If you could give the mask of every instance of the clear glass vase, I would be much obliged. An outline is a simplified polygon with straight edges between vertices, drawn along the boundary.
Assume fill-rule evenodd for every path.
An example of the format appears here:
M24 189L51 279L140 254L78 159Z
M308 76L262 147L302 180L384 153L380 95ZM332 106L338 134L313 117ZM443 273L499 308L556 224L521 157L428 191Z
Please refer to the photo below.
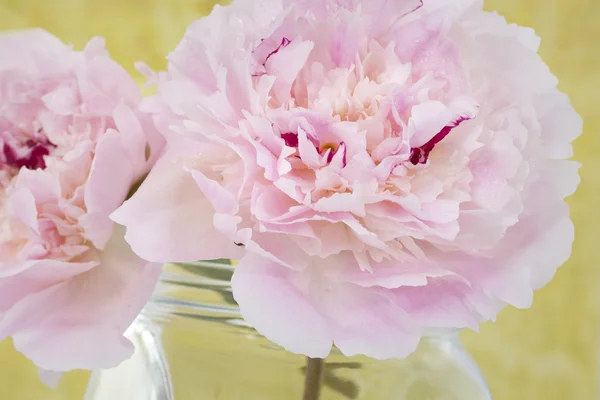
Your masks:
M128 332L128 336L136 346L135 355L113 370L95 371L90 380L85 400L302 400L308 361L305 357L287 352L264 338L242 319L232 295L229 283L233 270L232 266L217 262L205 262L194 264L167 265L155 295ZM319 400L487 400L491 397L479 369L461 344L456 333L441 333L424 338L415 353L405 359L378 361L363 357L345 357L336 350L324 361Z

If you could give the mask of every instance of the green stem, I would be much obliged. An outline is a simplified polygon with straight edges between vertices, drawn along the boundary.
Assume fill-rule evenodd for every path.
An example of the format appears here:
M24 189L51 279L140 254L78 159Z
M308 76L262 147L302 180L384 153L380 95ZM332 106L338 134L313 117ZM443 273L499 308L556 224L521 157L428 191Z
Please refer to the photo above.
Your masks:
M307 362L305 383L304 388L303 400L319 400L322 385L324 370L324 359L319 359L311 358L307 357Z

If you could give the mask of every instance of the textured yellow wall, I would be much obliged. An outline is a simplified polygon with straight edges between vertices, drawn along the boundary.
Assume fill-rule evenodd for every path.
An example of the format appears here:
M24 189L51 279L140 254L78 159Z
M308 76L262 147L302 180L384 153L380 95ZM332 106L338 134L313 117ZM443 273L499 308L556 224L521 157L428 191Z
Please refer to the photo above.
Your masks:
M574 104L585 120L585 135L576 142L576 158L583 162L582 185L571 201L577 236L572 260L560 270L553 282L537 294L532 310L508 309L501 314L496 323L483 326L480 334L465 332L463 338L483 369L496 400L589 400L597 398L598 361L600 334L600 267L597 263L597 230L600 226L600 214L596 207L600 193L600 138L596 133L600 124L600 44L600 0L487 0L487 9L500 11L511 21L534 27L543 39L542 54L560 80L562 89L571 95ZM0 30L38 26L45 28L79 48L93 35L105 35L113 57L129 68L135 60L144 60L157 69L164 66L164 56L178 41L188 23L208 11L214 2L209 0L0 0ZM0 400L81 400L87 374L80 372L68 374L57 391L46 389L37 380L35 367L13 351L9 342L0 343Z

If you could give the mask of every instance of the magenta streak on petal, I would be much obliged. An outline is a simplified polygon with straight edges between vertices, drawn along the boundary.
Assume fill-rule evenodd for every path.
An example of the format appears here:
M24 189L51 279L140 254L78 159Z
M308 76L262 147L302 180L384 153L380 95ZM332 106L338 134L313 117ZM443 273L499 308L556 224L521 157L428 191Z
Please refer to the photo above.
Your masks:
M290 132L286 132L288 133L282 133L281 135L282 139L284 139L286 146L296 148L298 147L299 143L298 135L296 133Z
M330 151L327 158L327 162L330 164L334 157L341 148L343 152L342 163L344 168L347 164L347 151L346 146L344 142L340 142L340 143L338 147L335 151Z
M312 136L310 133L306 132L307 138L315 147L319 153L320 154L321 154L320 145L320 140Z
M299 144L298 134L293 132L286 132L279 135L284 139L285 143L288 147L292 147L297 148ZM320 142L315 138L311 135L306 132L307 139L314 145L318 153L322 155L323 152L320 148Z
M427 162L429 155L436 145L444 139L453 129L457 127L463 122L472 118L468 117L460 117L459 119L450 125L446 126L438 133L431 139L426 143L420 147L411 149L411 154L409 160L413 165L421 164L425 164Z
M265 65L270 58L270 57L277 53L283 48L287 47L291 42L288 38L284 37L283 37L281 42L279 46L274 50L268 54L264 62Z
M424 4L423 0L420 0L418 5L413 9L406 14L404 15L408 15L419 10L420 9L424 6Z
M337 151L332 151L331 149L327 149L327 163L331 163L332 160L336 152Z
M347 164L347 149L345 143L341 141L335 152L330 148L324 151L324 150L320 148L318 140L307 134L307 138L312 142L316 149L318 153L322 156L327 152L327 163L331 163L334 157L341 148L343 152L342 164L344 168ZM294 148L298 148L299 144L298 134L293 132L287 132L279 134L284 141L286 146Z
M414 7L414 8L399 16L392 26L393 25L400 20L405 17L417 11L423 7L424 5L423 0L420 0L418 5Z
M265 59L261 64L262 67L264 71L257 72L252 75L254 77L259 77L266 74L266 64L270 58L271 57L277 53L283 48L287 47L291 42L292 41L285 37L283 37L281 42L279 46L268 54ZM261 45L264 41L264 39L261 39Z

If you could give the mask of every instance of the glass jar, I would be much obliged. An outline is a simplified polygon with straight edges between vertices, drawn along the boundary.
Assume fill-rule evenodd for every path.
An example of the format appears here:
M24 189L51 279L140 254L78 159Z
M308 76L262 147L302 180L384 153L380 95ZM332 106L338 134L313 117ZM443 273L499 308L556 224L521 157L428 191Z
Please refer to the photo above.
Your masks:
M287 352L260 335L242 319L229 286L233 268L229 263L216 261L191 264L167 265L160 283L152 299L127 334L136 347L135 355L115 369L95 372L91 377L85 400L298 400L303 399L307 361L305 357ZM363 357L346 357L334 349L329 357L324 361L321 382L320 400L487 400L491 397L479 369L461 344L456 333L445 332L425 337L415 352L405 359L379 361Z

